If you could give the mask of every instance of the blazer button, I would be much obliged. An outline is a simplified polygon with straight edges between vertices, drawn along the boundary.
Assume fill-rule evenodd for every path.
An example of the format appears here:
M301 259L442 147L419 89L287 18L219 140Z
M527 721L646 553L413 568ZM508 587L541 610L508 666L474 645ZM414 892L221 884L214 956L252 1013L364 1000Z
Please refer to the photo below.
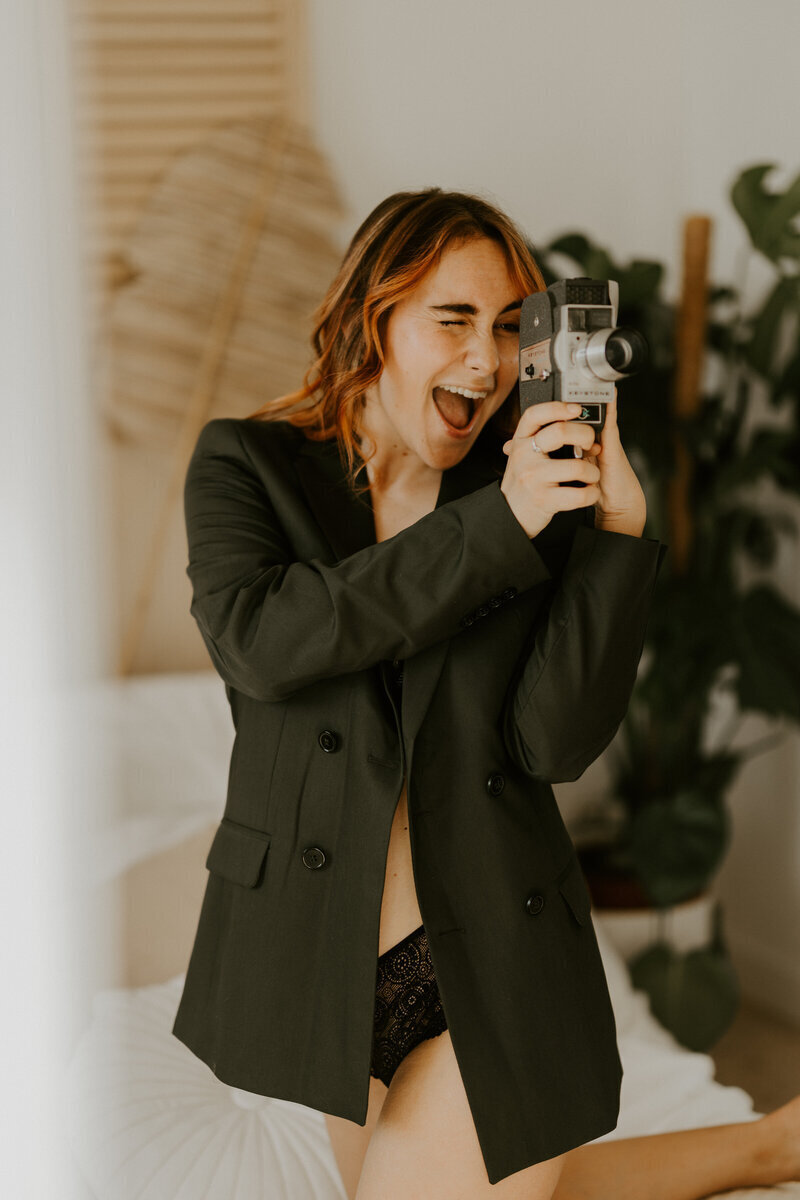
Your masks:
M507 600L512 599L517 593L516 587L512 586L502 591L502 599Z
M339 748L339 738L333 731L325 730L319 734L318 743L324 751L329 753L334 752Z
M527 898L526 905L525 905L527 912L531 915L537 915L542 911L545 901L543 896L539 894L533 894Z
M491 796L499 796L504 789L505 781L503 774L498 772L494 772L487 778L487 790Z
M302 857L302 861L305 866L310 869L318 869L324 866L326 861L326 857L322 849L318 847L308 847L303 852Z
M483 617L489 614L490 609L488 605L483 604L478 607L475 614L479 617Z
M493 608L499 607L503 602L502 597L497 596L493 596L488 601L489 605Z

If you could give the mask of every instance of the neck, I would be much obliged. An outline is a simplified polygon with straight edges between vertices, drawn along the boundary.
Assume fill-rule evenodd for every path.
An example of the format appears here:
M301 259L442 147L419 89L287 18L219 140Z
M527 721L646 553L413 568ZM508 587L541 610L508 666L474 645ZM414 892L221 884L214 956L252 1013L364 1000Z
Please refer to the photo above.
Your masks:
M432 482L441 479L442 469L431 467L403 443L393 426L385 419L379 422L376 429L374 422L366 420L367 415L365 409L359 432L362 449L365 456L372 455L366 466L366 472L372 491L411 495L430 486Z

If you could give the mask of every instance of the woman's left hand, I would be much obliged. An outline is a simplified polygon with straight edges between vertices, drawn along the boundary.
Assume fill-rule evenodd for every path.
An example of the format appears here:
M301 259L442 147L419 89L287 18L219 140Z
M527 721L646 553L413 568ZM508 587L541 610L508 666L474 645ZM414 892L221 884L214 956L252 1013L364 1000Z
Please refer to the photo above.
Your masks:
M599 485L601 498L595 505L595 528L641 536L646 521L646 501L642 488L622 446L617 423L617 393L616 386L614 400L606 403L606 417L599 441L584 457L596 465L600 471Z

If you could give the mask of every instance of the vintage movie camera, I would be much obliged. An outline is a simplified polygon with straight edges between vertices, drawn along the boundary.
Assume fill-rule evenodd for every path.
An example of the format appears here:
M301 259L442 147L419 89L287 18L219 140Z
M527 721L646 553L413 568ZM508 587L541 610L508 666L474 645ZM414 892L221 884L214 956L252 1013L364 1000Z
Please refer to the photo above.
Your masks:
M555 282L544 291L529 295L522 303L519 345L519 389L521 414L531 404L555 400L581 403L584 411L575 419L593 425L597 441L605 421L606 404L614 398L614 383L641 370L647 360L648 350L645 338L635 329L616 326L619 288L617 282L578 277ZM566 444L549 455L555 458L582 457L582 449Z

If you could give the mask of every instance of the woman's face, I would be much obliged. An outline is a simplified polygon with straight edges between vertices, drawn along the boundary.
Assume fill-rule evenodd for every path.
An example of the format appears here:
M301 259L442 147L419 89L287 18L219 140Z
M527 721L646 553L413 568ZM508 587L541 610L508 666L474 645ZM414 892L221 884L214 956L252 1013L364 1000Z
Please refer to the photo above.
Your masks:
M466 454L481 430L506 399L518 378L518 343L521 297L509 274L502 248L489 238L478 238L447 247L438 262L412 294L399 301L389 314L384 339L385 366L378 382L367 392L363 425L383 451L404 455L412 453L433 468L447 469Z

